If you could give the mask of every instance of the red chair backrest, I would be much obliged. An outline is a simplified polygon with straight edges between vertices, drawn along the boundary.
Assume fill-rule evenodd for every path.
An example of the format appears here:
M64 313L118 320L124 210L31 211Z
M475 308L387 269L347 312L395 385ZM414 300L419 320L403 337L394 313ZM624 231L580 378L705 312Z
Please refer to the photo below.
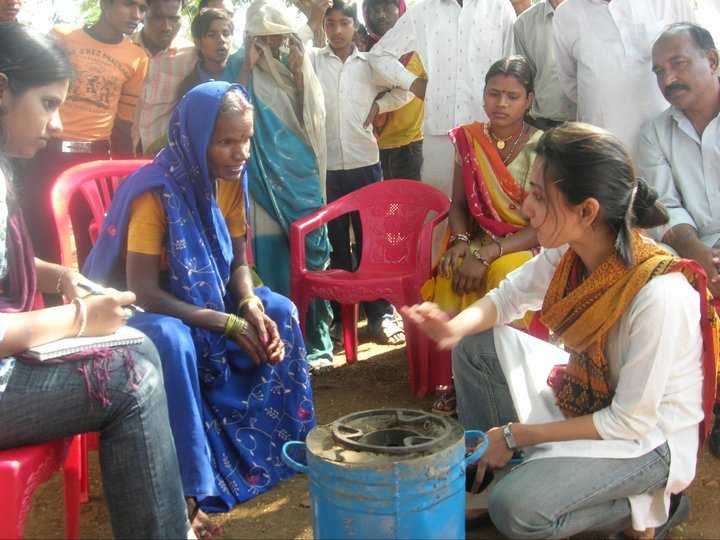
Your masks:
M351 193L330 204L346 212L359 211L361 222L363 243L359 269L364 271L383 270L390 266L397 270L404 268L411 270L415 268L419 236L424 223L437 215L447 211L449 204L447 196L431 186L412 180L393 179L373 184Z
M76 236L86 232L73 230L69 209L73 195L80 194L89 207L92 217L89 229L87 232L90 244L94 243L98 235L104 217L119 183L130 174L142 166L150 162L149 160L104 160L79 164L68 169L59 175L52 189L52 206L60 247L61 265L77 267L82 264L85 254L77 254Z
M77 238L85 232L73 230L69 208L74 195L80 194L90 210L92 216L87 236L87 245L94 245L113 196L119 185L126 177L152 160L106 160L89 162L71 167L58 176L52 190L52 207L60 246L61 262L64 266L81 267L87 253L78 253ZM253 265L253 258L250 226L248 224L247 235L247 252L248 264Z

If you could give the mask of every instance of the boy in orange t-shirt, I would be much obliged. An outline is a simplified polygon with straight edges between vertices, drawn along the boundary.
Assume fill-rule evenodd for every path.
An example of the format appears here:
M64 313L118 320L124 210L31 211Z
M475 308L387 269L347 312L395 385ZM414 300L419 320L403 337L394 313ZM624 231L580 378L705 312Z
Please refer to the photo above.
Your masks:
M112 157L133 157L131 130L137 104L148 66L148 57L144 50L127 37L135 31L147 9L147 0L100 0L101 14L96 24L76 29L58 26L51 33L63 45L75 69L75 76L70 85L66 101L60 109L63 131L59 138L51 139L22 174L32 180L24 183L24 192L20 194L24 213L37 255L45 260L59 262L59 251L51 216L50 190L58 175L70 166L85 162ZM86 208L71 208L75 227L82 229L90 217ZM79 255L86 253L89 245L78 245Z

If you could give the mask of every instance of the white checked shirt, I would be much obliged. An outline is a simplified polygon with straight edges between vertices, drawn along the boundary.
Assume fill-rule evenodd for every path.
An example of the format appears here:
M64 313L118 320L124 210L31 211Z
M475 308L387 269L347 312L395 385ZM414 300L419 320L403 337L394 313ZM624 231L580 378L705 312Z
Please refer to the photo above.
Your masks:
M484 78L488 69L494 62L511 53L513 46L513 26L516 16L511 4L506 0L465 0L462 7L454 0L421 0L406 12L372 49L369 56L372 67L393 84L409 89L416 76L407 70L398 60L403 54L413 51L418 53L428 76L428 84L425 97L425 114L424 133L431 135L446 135L451 128L464 123L487 120L483 107Z
M619 137L628 147L632 154L636 156L637 138L642 125L662 112L668 106L652 72L651 48L655 40L667 25L676 22L694 21L693 9L690 0L567 0L556 9L553 22L554 28L555 51L561 86L568 97L577 103L578 119L607 129Z
M160 52L154 56L150 56L148 70L142 92L139 98L132 130L134 148L141 142L144 154L148 155L147 151L155 146L166 137L170 117L178 100L177 93L181 83L194 68L197 62L197 55L193 44L181 37L176 37L169 48ZM141 30L133 34L132 38L134 42L144 47Z
M330 46L319 49L311 49L309 53L314 68L323 89L326 112L327 170L347 170L374 165L379 162L379 152L372 125L363 128L364 122L377 95L390 89L390 85L375 76L367 60L367 54L356 50L343 62L335 55ZM396 110L413 99L413 94L400 88L394 88L382 96L378 101L380 113Z

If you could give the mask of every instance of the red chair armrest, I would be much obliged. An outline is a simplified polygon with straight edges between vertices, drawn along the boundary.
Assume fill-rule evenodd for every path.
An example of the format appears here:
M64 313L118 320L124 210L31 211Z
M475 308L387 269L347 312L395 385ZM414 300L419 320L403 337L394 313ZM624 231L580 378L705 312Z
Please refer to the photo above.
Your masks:
M446 211L439 214L431 220L423 225L420 235L419 242L417 266L419 279L420 282L415 285L420 288L424 281L428 279L432 272L432 237L435 229L448 215L449 211Z

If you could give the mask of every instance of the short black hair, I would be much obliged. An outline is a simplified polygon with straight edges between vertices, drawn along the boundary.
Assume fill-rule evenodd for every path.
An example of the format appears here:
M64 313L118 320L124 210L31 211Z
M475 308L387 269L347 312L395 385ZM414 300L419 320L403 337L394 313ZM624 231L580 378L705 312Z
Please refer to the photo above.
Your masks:
M689 35L697 48L704 53L717 50L712 34L705 28L696 24L688 22L680 22L669 25L663 32L658 39L659 40L666 36L681 33L685 33Z
M325 18L332 10L338 10L344 15L353 19L358 24L357 3L353 0L333 0L332 4L325 13Z
M148 8L155 4L156 3L164 1L171 1L169 0L146 0L146 2L148 6ZM185 9L187 6L187 0L179 0L181 5L181 9Z

